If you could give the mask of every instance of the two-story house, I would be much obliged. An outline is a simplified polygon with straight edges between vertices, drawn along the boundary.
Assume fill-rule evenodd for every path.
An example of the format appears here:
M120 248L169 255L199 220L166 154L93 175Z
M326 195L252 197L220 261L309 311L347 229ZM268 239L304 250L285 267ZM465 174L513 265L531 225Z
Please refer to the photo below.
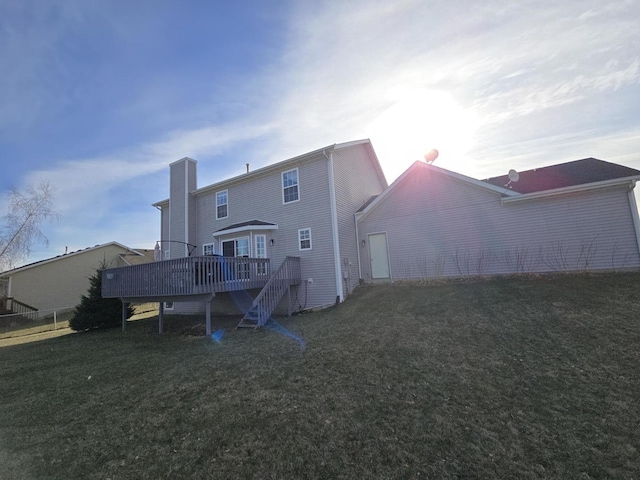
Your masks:
M260 291L266 281L288 257L295 258L297 271L291 284L297 303L296 307L308 309L332 305L343 300L359 282L358 262L359 246L356 230L355 213L373 197L383 192L388 185L369 139L329 146L210 185L199 187L197 183L197 162L189 157L170 164L170 197L154 204L161 212L161 249L163 259L175 262L173 270L163 273L175 285L186 282L193 282L193 288L178 290L150 291L147 284L136 291L108 290L117 283L124 288L127 284L106 277L104 295L121 296L125 301L164 300L163 308L183 313L209 312L213 300L213 307L225 308L230 302L225 292L250 290L252 294ZM211 256L216 264L190 263L177 260ZM226 284L212 287L214 292L204 291L203 284L219 282L222 276Z
M124 302L161 301L160 329L166 307L177 313L206 313L208 333L212 308L224 313L235 308L247 314L239 326L263 326L274 310L308 309L338 304L361 282L389 281L463 276L627 269L640 267L640 223L634 192L639 170L591 158L483 180L477 180L421 161L415 163L388 187L371 142L363 140L329 146L201 188L197 183L197 162L186 157L170 165L170 198L154 204L161 212L161 234L157 255L164 260L151 264L103 271L103 296L121 298Z

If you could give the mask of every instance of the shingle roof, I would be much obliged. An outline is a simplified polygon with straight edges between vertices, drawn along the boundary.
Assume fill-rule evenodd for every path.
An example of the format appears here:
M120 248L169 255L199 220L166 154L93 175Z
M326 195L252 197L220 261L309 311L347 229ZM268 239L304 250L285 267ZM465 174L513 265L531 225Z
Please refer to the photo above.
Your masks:
M273 223L257 220L253 220L230 225L217 231L217 232L221 232L226 230L230 230L243 227L250 226L276 226L278 225Z
M523 194L543 191L621 178L640 176L640 171L635 169L612 163L593 158L588 158L564 163L525 171L519 172L519 181L510 183L508 175L489 178L482 181L501 187L505 187Z

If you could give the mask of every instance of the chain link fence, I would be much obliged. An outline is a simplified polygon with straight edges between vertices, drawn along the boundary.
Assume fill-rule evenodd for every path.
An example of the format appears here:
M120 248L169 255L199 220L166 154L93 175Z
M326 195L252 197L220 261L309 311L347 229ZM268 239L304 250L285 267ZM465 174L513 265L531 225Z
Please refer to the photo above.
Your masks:
M62 329L69 327L69 321L73 315L74 307L64 307L60 308L47 310L39 310L28 314L14 313L0 315L0 339L7 338L18 337L38 333Z

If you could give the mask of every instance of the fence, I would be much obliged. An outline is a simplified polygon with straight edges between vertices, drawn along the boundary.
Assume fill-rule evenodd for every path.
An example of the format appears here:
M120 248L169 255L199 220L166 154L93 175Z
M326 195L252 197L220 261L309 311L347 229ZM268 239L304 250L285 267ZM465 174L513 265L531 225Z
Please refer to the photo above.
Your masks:
M48 331L57 330L63 328L67 328L75 307L65 307L61 308L46 310L39 310L35 312L25 313L13 313L0 315L0 339L23 336Z

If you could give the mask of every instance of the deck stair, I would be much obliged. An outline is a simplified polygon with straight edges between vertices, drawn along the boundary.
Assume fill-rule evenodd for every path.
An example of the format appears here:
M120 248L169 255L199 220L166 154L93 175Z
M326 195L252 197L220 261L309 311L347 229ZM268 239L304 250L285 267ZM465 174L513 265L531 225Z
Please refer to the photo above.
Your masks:
M280 301L287 292L290 292L291 285L296 285L300 283L300 266L299 257L286 257L278 269L274 272L258 295L254 300L251 306L239 323L237 328L259 328L265 326L271 315ZM292 306L289 303L289 315Z

